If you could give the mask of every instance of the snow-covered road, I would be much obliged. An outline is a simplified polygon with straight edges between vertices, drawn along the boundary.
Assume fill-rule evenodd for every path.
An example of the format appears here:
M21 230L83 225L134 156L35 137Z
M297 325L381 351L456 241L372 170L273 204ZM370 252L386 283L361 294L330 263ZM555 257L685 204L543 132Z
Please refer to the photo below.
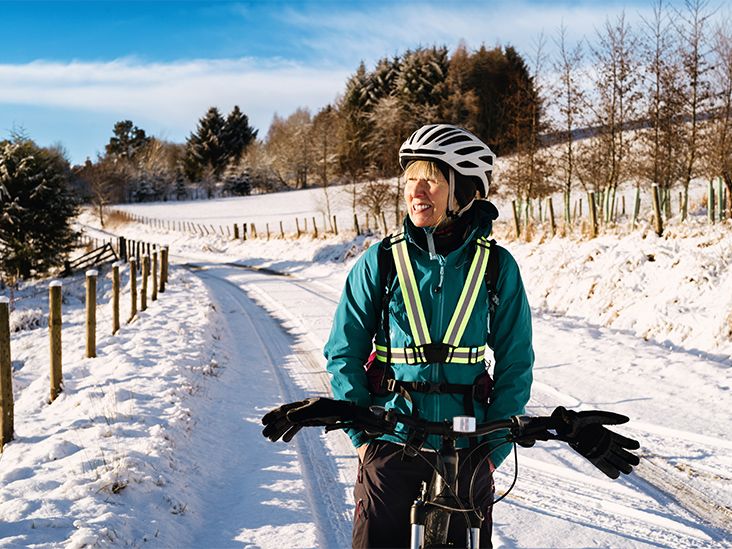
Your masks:
M221 478L207 488L206 501L210 502L211 518L203 520L196 538L200 545L226 546L238 542L264 547L347 547L352 506L349 494L355 468L354 452L342 433L300 432L292 445L269 444L257 435L256 417L281 402L327 393L328 387L321 350L327 336L339 290L317 280L267 274L237 267L198 263L192 270L203 280L226 323L230 361L221 379L229 398L210 421L214 441L223 438L217 432L241 433L241 438L226 447L203 443L212 452L211 469ZM710 359L640 341L630 334L591 327L578 320L537 313L534 324L537 355L536 384L528 412L541 415L557 405L609 409L630 415L632 422L625 430L641 440L644 451L667 477L676 468L690 468L703 498L730 506L730 491L722 481L729 475L732 444L725 439L724 427L731 424L729 408L714 410L715 421L710 421L710 399L721 390L714 382L724 378L721 365ZM549 444L519 451L519 483L507 500L495 509L495 544L510 547L715 547L731 541L718 522L727 516L723 510L705 521L687 507L688 494L669 493L674 486L656 487L653 465L644 461L635 477L611 482L564 446ZM510 458L497 474L498 490L508 488L514 472ZM272 385L279 389L273 402Z

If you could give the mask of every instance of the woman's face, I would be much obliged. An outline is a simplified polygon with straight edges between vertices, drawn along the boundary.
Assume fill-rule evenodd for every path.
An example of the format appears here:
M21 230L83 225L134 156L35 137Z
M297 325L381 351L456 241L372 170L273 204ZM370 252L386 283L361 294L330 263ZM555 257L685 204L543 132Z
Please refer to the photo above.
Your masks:
M410 219L416 227L432 227L436 226L446 219L446 215L449 193L449 185L442 174L439 172L429 177L422 175L409 176L406 181L404 195Z

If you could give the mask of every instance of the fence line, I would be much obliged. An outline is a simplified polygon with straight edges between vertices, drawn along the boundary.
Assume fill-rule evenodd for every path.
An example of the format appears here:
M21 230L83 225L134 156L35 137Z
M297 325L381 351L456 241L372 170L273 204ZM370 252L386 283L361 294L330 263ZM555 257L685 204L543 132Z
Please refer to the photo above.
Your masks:
M12 387L11 349L10 328L10 298L0 295L0 453L6 444L14 438L14 407ZM58 280L52 280L48 286L49 300L49 312L48 316L49 336L50 393L48 403L51 404L63 390L62 345L63 317L62 313L63 283ZM89 269L81 283L85 284L85 326L86 334L85 357L94 359L97 355L97 327L100 320L98 313L98 269ZM143 269L141 297L142 311L147 308L148 277L152 274L152 301L157 300L158 281L162 284L168 281L168 248L149 245L142 247L137 243L131 242L135 250L147 248L153 250L152 273L150 273L151 262L148 255L143 256ZM111 314L112 337L120 331L120 267L125 263L117 262L112 265L111 274L112 279ZM129 287L131 298L131 308L130 323L137 315L137 259L133 256L129 257ZM119 243L125 247L125 238L119 238ZM80 282L72 282L69 287L74 288ZM158 248L162 260L158 262Z

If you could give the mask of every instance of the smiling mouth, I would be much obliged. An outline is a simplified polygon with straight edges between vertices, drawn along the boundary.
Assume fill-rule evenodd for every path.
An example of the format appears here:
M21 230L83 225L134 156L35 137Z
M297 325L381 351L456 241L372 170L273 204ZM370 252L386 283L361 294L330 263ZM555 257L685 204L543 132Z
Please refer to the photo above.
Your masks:
M415 212L416 213L420 213L429 209L433 207L432 206L428 204L416 204L418 205L413 205L412 207Z

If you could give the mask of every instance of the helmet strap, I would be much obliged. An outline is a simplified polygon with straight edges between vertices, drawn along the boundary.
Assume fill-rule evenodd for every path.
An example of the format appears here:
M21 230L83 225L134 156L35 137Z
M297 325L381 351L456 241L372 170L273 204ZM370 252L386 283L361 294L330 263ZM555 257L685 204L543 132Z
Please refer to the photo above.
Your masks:
M459 212L454 211L452 207L455 201L455 175L453 167L449 167L449 190L448 203L446 212L448 219L455 219L459 216Z

